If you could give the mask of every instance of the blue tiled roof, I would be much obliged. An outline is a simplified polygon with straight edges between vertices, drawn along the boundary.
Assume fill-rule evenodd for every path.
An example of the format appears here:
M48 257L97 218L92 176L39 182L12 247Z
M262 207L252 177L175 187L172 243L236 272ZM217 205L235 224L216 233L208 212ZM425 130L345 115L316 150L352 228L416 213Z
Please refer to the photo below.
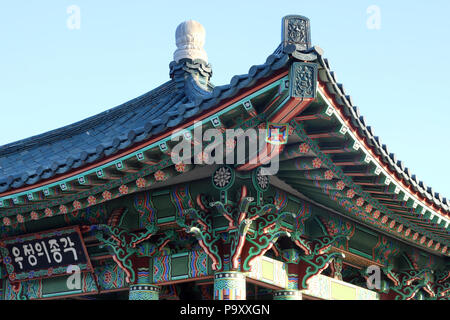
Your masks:
M56 175L65 173L114 154L119 151L158 134L169 128L177 126L189 119L217 105L223 100L233 96L242 89L252 86L260 79L269 76L272 72L285 66L289 60L289 55L277 49L275 53L269 56L265 64L251 67L248 74L233 77L228 85L212 87L199 84L193 77L177 76L177 74L186 72L197 72L201 75L211 74L210 66L198 61L186 61L170 64L172 79L159 87L141 96L107 111L73 124L39 135L0 147L0 192L35 184L41 180L48 179Z
M147 134L143 128L146 124L159 118L163 113L176 107L183 97L177 93L173 81L169 81L158 88L128 102L99 114L81 121L43 134L5 145L0 148L0 189L4 191L7 185L17 188L27 184L33 184L43 178L48 178L56 174L64 173L72 169L97 160L106 155L111 154L128 144L128 133L133 130L140 132L142 137Z

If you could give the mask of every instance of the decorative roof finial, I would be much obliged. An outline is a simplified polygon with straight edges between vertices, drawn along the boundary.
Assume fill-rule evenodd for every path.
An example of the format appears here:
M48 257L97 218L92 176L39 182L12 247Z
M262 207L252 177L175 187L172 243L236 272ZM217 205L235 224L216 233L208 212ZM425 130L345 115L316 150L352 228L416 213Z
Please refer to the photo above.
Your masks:
M200 59L207 63L208 63L208 58L206 53L203 47L205 42L205 37L206 33L204 27L199 23L193 20L189 20L182 23L177 27L176 32L176 44L177 48L174 54L174 61L179 62L180 60L185 58L193 60Z
M311 46L310 21L308 18L298 15L288 15L283 18L282 25L282 43L284 47L292 44L296 46L299 51L308 50Z

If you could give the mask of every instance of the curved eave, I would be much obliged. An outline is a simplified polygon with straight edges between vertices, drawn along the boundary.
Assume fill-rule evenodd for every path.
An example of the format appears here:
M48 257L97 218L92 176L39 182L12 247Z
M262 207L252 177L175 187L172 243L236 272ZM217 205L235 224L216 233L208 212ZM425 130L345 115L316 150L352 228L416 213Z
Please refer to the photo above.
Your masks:
M198 94L191 91L192 96L189 102L176 101L178 107L171 112L165 113L160 117L140 127L127 131L116 137L108 144L100 144L80 153L77 159L71 157L60 163L56 162L46 167L40 167L32 172L20 172L0 179L0 208L3 201L22 195L27 192L31 192L35 188L61 181L71 176L78 175L84 172L124 156L137 148L145 147L150 141L154 143L169 135L175 130L186 126L194 120L205 119L239 100L240 91L246 90L246 94L250 94L260 86L260 82L265 78L275 78L287 64L289 60L289 54L277 52L268 57L264 64L252 66L248 74L234 76L228 85L217 86L208 94ZM161 105L154 108L164 107Z
M243 107L243 102L254 98L271 88L277 92L277 87L286 80L288 72L286 68L289 58L286 53L270 55L265 64L251 67L248 75L236 76L232 78L229 85L217 87L207 96L197 100L198 104L194 108L195 112L186 120L176 121L172 118L164 130L142 142L137 137L135 129L127 134L127 147L76 170L72 170L64 174L57 174L50 179L45 179L27 187L8 191L2 194L0 200L3 205L2 211L2 218L11 217L18 214L27 214L31 211L46 209L50 206L55 207L58 211L58 206L63 205L64 212L72 210L74 199L90 192L98 192L98 186L89 185L93 189L86 191L80 186L79 179L89 180L90 178L97 179L109 178L96 174L108 171L111 175L111 179L117 179L124 171L132 175L135 171L146 171L142 167L133 169L133 163L140 162L146 163L146 167L156 170L160 167L172 165L167 147L173 133L179 131L193 130L195 122L201 121L203 126L210 127L214 125L216 119L226 118L232 112L245 112L251 119L251 114ZM139 155L148 154L156 155L156 161L139 160ZM107 179L99 183L106 186L111 182ZM125 170L117 168L119 164L124 164ZM65 203L70 203L68 209Z
M293 139L291 144L287 145L280 157L279 171L277 176L292 187L309 198L328 208L333 209L350 218L381 231L386 232L395 237L433 253L448 255L447 249L449 242L448 231L439 227L435 227L429 221L411 213L407 213L405 218L388 208L369 192L354 181L354 176L349 172L338 162L329 148L325 148L324 139L322 135L320 139L311 134L312 122L324 120L329 123L333 118L325 116L323 110L319 116L309 114L310 109L299 115L291 124L294 132L300 139ZM339 150L341 155L354 156L364 163L365 157L361 155L361 147L357 150L350 150L341 146ZM330 134L333 139L341 141L348 141L348 129L345 133L339 132L340 126ZM316 110L319 103L311 109Z
M319 79L321 91L327 98L329 102L336 110L341 118L350 129L367 154L371 155L377 166L411 198L414 198L417 203L422 205L430 211L449 222L450 204L447 199L442 197L439 193L434 192L432 188L427 187L424 182L418 180L415 175L411 173L409 169L405 167L401 161L397 160L394 153L390 153L386 145L381 143L380 138L373 135L371 127L366 124L363 116L360 115L358 108L352 104L351 96L347 95L342 84L337 83L336 76L334 72L330 70L328 60L319 55L319 61L323 68L319 70Z

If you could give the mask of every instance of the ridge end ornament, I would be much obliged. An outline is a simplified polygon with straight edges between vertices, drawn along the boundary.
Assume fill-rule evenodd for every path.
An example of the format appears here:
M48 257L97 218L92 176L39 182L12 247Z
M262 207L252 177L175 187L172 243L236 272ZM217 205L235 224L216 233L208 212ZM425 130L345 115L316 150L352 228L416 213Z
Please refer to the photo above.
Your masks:
M283 47L290 45L295 45L297 49L301 51L308 50L311 46L310 23L309 18L303 16L297 15L289 15L282 18L282 43Z
M317 63L294 62L291 67L289 74L290 82L290 96L294 98L309 99L315 99L317 95L318 68Z

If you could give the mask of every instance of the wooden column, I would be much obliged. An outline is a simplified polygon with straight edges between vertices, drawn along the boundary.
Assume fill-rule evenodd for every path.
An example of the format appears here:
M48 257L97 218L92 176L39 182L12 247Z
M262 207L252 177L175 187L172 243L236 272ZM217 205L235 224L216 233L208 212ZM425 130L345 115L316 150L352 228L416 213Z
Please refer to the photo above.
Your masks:
M148 268L139 268L137 274L137 279L136 283L130 286L129 296L129 300L159 300L160 287L156 285L150 283L149 270Z
M246 300L246 279L244 274L240 272L232 271L223 271L221 272L216 272L214 276L214 300Z
M298 276L297 272L298 268L296 264L292 263L287 264L288 270L288 285L287 289L279 290L274 290L273 293L273 300L302 300L302 295L300 291L298 289Z

